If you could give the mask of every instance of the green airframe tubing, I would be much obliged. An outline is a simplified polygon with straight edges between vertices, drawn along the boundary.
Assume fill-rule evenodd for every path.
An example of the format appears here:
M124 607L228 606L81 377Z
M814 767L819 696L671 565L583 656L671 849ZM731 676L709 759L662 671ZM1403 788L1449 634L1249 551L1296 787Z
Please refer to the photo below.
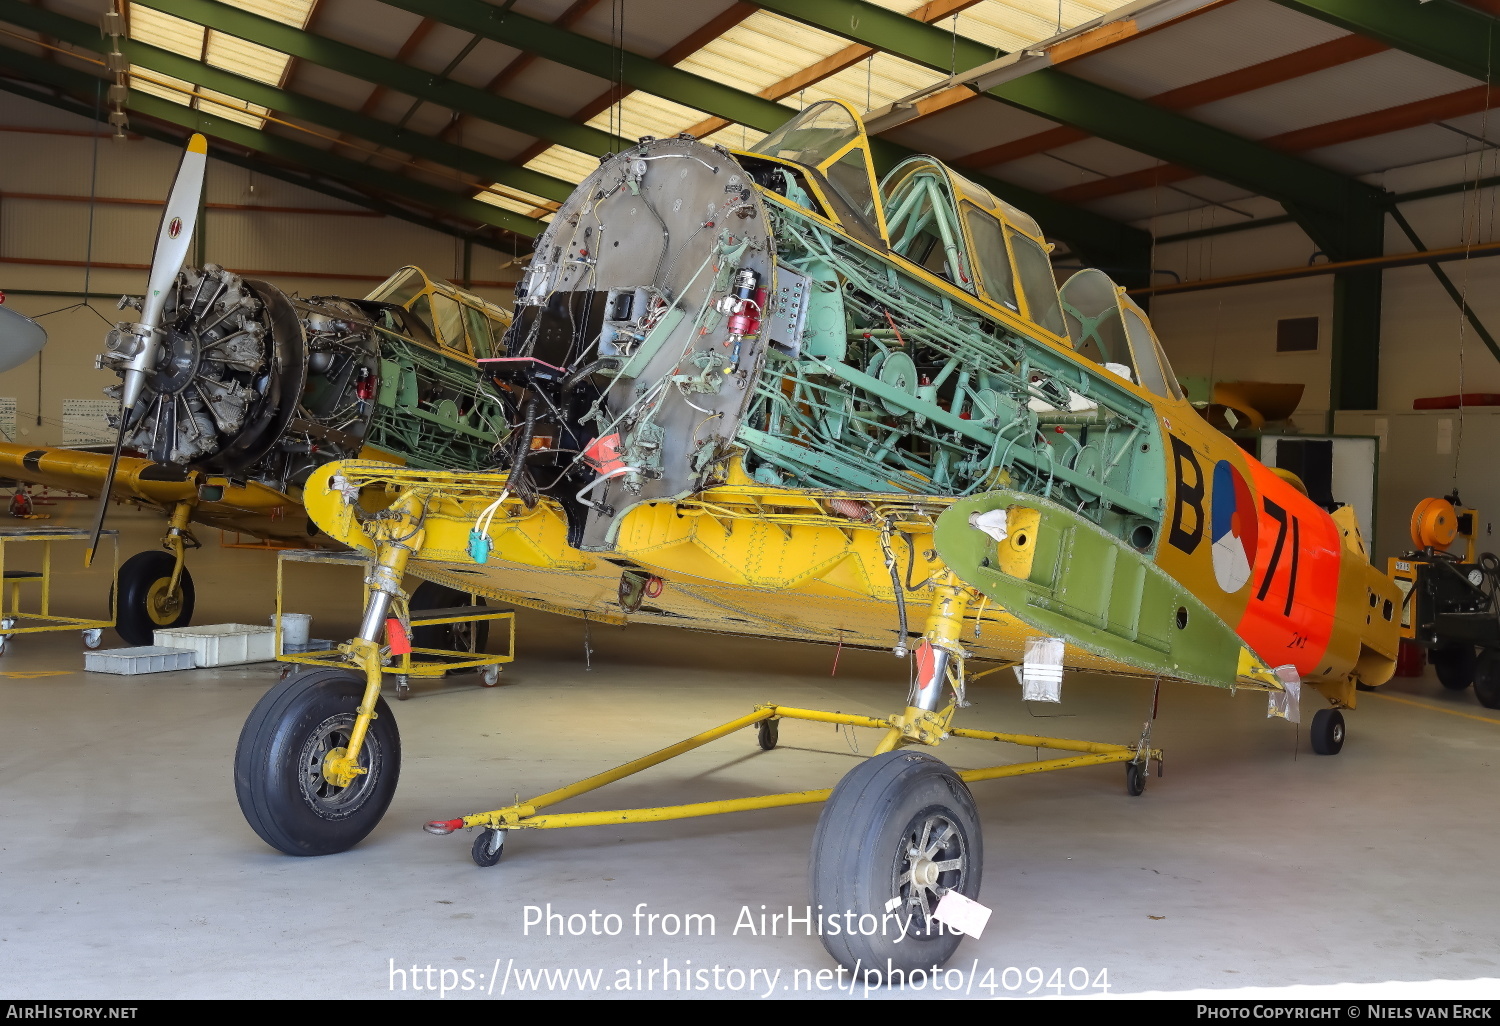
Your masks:
M1069 644L1095 655L1126 664L1140 672L1221 687L1236 686L1242 642L1234 630L1186 587L1157 567L1149 551L1142 552L1065 507L1030 493L999 490L955 501L937 520L933 542L941 560L964 582L1023 623L1050 636L1070 639ZM1021 510L1036 511L1041 517L1036 527L1013 531L1003 544L969 523L970 515L1007 509L1013 528ZM1002 571L1001 544L1014 545L1027 532L1033 536L1021 542L1032 550L1028 577L1018 577Z

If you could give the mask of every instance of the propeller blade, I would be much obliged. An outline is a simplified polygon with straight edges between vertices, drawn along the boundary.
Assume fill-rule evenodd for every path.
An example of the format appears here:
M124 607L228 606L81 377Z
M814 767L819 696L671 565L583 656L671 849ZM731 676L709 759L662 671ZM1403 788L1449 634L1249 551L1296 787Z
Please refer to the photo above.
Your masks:
M109 467L103 483L90 540L84 556L84 567L91 567L102 530L119 461L126 428L125 410L120 411L120 421Z
M8 371L25 363L40 352L47 340L47 333L38 323L12 310L0 306L0 372Z
M206 137L195 133L189 140L164 210L158 234L140 320L133 328L137 343L135 355L125 367L118 429L109 467L100 496L91 538L85 554L85 566L91 565L103 527L129 418L144 388L146 374L154 367L160 351L160 329L166 300L187 257L199 208L206 166Z
M165 302L188 253L199 207L206 165L206 138L199 134L193 134L185 151L161 220L138 331L139 345L136 354L125 367L122 406L127 411L133 409L143 389L145 376L155 364L160 348L159 334Z

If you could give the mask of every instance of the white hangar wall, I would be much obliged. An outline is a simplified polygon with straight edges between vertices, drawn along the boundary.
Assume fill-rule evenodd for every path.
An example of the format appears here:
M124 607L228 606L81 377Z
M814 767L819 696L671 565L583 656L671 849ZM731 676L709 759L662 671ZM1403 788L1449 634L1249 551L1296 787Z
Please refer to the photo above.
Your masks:
M15 194L124 198L161 202L169 191L181 150L148 138L94 138L95 122L13 95L0 92L0 284L7 306L31 317L79 304L86 284L92 309L78 308L40 318L50 337L41 359L0 375L0 396L17 400L18 442L46 445L63 443L63 400L103 398L100 391L118 380L113 374L92 369L110 325L124 317L115 309L118 296L143 292L147 271L96 266L100 264L149 264L161 207L30 199ZM207 204L305 208L328 213L291 213L210 207L204 214L205 260L239 271L254 271L291 294L364 296L397 267L414 263L434 276L458 282L462 276L462 243L451 236L369 211L214 158L212 141L204 191ZM501 267L510 257L476 245L472 252L472 278L484 282L514 281L519 269ZM473 291L505 307L512 302L509 289L481 286Z

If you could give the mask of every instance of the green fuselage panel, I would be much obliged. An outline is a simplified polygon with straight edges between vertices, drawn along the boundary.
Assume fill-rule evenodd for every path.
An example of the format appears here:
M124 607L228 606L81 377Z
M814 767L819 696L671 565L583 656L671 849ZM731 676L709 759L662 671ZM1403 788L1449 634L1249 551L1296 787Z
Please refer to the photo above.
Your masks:
M938 518L934 538L939 557L965 582L1026 624L1090 652L1112 658L1150 674L1227 687L1235 685L1243 643L1231 628L1186 588L1157 567L1151 557L1069 509L1033 494L999 489L955 502ZM1002 542L971 523L971 516L998 510L1008 511L1010 534Z

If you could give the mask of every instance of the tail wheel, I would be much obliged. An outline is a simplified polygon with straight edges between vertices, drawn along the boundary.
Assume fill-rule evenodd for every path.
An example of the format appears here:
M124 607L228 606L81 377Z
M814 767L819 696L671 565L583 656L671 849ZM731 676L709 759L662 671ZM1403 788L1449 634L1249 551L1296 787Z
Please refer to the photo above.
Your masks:
M1319 710L1314 716L1310 730L1312 747L1315 753L1322 755L1335 755L1340 752L1346 736L1346 731L1344 718L1340 710L1328 708Z
M187 626L191 622L196 594L191 575L184 566L175 592L170 585L176 557L164 551L143 551L133 556L122 565L118 574L116 632L127 642L134 645L151 645L155 630Z
M348 670L318 669L288 677L269 690L251 712L241 732L235 756L235 789L245 820L266 843L287 854L303 856L325 855L345 851L364 839L380 821L393 797L399 776L401 756L399 732L389 707L380 699L360 752L359 765L367 770L345 788L330 783L321 772L328 751L347 746L365 685L362 679Z
M810 869L812 897L825 913L849 921L878 924L878 929L820 935L826 951L846 968L911 970L942 965L952 956L962 938L932 917L938 903L950 890L975 898L980 888L983 854L978 813L968 788L950 767L923 751L888 752L865 761L840 780L822 811L813 840Z
M1483 706L1493 709L1500 708L1500 650L1485 649L1478 659L1473 680L1475 696Z
M476 621L467 623L430 625L412 628L412 642L414 647L479 652L485 651L490 626L488 621ZM414 618L425 610L487 604L481 596L471 600L469 594L432 582L423 582L411 596L408 607Z

